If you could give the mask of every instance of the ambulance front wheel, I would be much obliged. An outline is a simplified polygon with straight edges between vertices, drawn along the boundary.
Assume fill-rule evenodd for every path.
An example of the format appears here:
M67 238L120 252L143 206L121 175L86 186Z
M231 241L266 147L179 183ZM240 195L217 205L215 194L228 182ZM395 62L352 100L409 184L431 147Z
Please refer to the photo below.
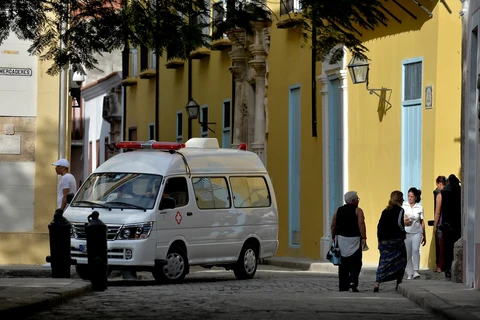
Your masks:
M236 264L235 268L233 270L235 275L238 280L252 279L256 273L258 262L257 254L258 250L258 247L251 243L246 243L242 249L239 259Z
M189 269L188 264L188 260L187 256L185 252L182 248L178 247L172 247L167 254L165 264L156 266L153 271L152 274L156 281L162 283L172 283L179 282L183 280L187 274Z

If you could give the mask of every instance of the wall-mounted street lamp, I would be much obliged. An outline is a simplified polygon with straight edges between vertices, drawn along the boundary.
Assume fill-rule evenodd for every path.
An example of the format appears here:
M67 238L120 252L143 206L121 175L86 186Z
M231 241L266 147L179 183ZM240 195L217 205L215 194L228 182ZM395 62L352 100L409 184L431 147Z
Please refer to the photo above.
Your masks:
M369 94L374 94L378 96L378 97L389 105L392 106L389 101L392 93L392 89L382 87L381 89L370 88L368 87L369 81L368 77L369 75L369 62L365 59L361 58L357 56L353 56L353 57L347 66L348 67L353 84L366 83L366 89L371 93ZM388 99L386 99L381 95L376 92L379 91L386 91L390 92Z
M191 137L191 121L194 119L198 119L198 123L205 129L207 129L214 133L216 132L212 130L212 129L208 127L208 124L217 124L214 122L201 122L200 119L199 115L200 107L196 101L192 98L191 97L188 103L187 102L186 108L188 116L189 126L188 138L190 139Z
M200 107L194 99L190 99L186 106L188 117L189 120L196 119L198 118L199 110Z

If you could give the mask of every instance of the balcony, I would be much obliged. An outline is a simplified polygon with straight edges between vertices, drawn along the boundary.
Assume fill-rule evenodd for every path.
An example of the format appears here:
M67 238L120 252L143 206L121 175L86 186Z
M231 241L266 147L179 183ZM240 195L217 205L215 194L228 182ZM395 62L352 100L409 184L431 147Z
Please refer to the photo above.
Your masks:
M207 48L202 47L194 50L190 52L190 58L193 59L201 59L210 56L211 50Z
M165 66L168 69L176 69L182 67L183 67L185 62L182 60L177 58L173 58L175 59L168 60Z
M156 70L154 69L145 69L139 73L139 77L142 79L149 79L155 77L156 74Z

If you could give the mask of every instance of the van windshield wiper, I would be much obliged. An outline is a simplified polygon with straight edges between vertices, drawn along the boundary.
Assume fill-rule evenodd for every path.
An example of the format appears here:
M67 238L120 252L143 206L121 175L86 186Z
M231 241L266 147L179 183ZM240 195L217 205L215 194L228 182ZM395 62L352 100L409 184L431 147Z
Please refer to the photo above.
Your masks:
M128 206L138 209L142 209L140 210L146 211L146 208L142 206L134 204L118 201L111 201L106 203L111 204L119 204Z
M90 201L80 200L74 202L70 205L74 206L78 204L87 204L93 207L99 207L106 208L110 208L110 207L103 204Z

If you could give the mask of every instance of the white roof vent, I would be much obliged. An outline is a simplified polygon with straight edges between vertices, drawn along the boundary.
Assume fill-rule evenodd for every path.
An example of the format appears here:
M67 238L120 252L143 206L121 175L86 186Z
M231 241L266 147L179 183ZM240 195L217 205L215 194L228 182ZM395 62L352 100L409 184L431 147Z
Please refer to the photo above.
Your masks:
M217 139L215 138L190 138L184 145L188 148L196 148L213 149L217 149L219 148L219 144Z

